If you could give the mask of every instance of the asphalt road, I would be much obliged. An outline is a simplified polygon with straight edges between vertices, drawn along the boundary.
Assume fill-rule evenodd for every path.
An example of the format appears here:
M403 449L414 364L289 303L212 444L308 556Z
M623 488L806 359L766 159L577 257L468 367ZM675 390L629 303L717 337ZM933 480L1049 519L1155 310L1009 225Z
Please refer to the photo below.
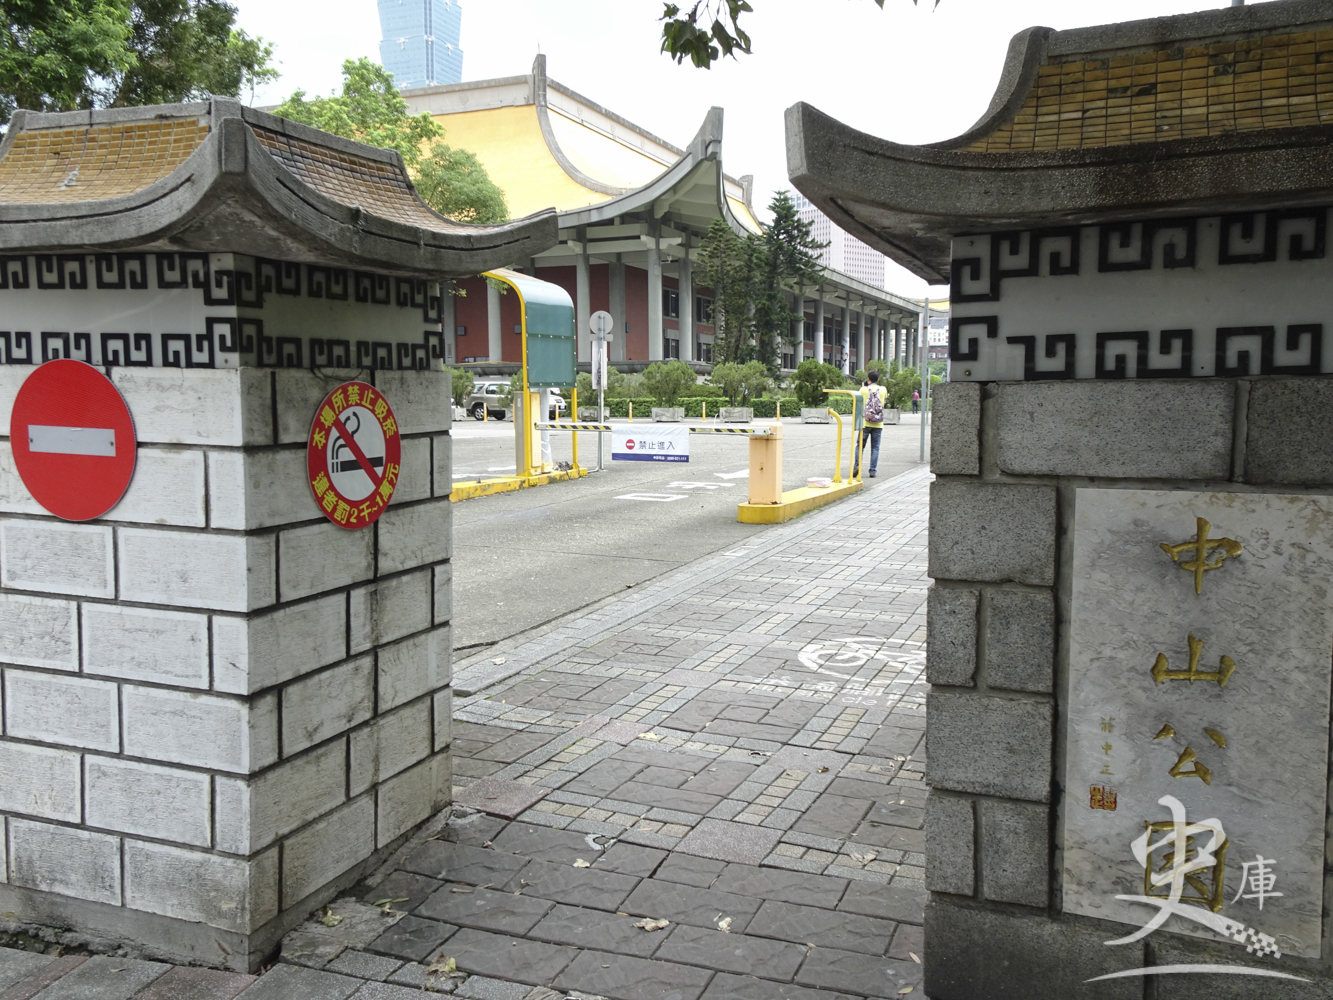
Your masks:
M747 498L748 440L741 436L693 434L690 439L690 463L610 462L610 435L606 435L604 471L584 478L454 503L453 648L463 652L512 636L718 551L760 544L766 527L737 523L737 504ZM480 422L457 420L452 433L455 481L511 475L515 464L512 422ZM836 425L807 425L784 420L783 489L804 486L808 477L832 475ZM878 475L883 480L918 465L920 419L908 414L902 424L884 428ZM579 434L580 464L596 468L596 433ZM552 432L553 461L570 460L570 433ZM847 476L848 445L844 440L843 476Z

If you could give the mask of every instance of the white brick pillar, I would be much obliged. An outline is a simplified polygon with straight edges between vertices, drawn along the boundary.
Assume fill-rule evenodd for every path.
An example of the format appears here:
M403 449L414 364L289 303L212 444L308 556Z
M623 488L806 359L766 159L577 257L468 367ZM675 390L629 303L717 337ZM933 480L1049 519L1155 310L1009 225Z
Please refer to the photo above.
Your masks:
M450 798L450 413L448 375L439 371L105 368L133 414L139 447L137 468L126 496L102 518L82 525L60 521L36 505L15 473L8 439L0 439L0 677L5 701L0 749L0 909L4 926L52 925L178 961L252 970L287 929L384 855ZM316 405L333 387L352 378L372 382L393 407L402 437L402 471L391 505L373 527L350 532L326 520L314 502L306 472L306 441ZM7 433L12 400L31 366L0 365L0 427Z

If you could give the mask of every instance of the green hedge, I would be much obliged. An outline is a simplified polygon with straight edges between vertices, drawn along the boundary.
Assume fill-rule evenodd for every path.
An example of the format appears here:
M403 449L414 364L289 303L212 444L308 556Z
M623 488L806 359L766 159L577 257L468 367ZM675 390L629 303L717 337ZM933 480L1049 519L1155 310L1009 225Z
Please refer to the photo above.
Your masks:
M629 417L629 409L630 399L622 398L607 398L605 402L608 417L625 418ZM651 398L634 398L633 402L636 418L650 418L652 408L658 404Z

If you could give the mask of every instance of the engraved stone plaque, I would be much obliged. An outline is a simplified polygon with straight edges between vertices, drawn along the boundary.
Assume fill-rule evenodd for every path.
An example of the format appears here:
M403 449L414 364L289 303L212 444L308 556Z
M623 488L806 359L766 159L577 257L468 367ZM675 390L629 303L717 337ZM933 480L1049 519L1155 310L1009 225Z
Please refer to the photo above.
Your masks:
M1163 930L1241 944L1271 962L1277 953L1316 957L1320 954L1326 792L1333 657L1333 498L1321 496L1079 489L1075 509L1063 843L1065 911L1122 922L1129 937L1152 923Z

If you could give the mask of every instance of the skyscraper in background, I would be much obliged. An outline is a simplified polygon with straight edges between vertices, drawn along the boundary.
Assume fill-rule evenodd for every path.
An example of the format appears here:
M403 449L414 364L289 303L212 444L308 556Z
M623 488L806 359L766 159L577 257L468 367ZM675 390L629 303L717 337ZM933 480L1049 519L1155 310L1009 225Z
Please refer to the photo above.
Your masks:
M811 223L811 235L815 240L830 244L816 255L824 265L878 288L886 288L886 258L839 227L799 192L791 191L792 197L800 219Z
M463 53L460 48L461 8L458 0L377 0L382 29L381 62L393 75L398 90L461 82Z

